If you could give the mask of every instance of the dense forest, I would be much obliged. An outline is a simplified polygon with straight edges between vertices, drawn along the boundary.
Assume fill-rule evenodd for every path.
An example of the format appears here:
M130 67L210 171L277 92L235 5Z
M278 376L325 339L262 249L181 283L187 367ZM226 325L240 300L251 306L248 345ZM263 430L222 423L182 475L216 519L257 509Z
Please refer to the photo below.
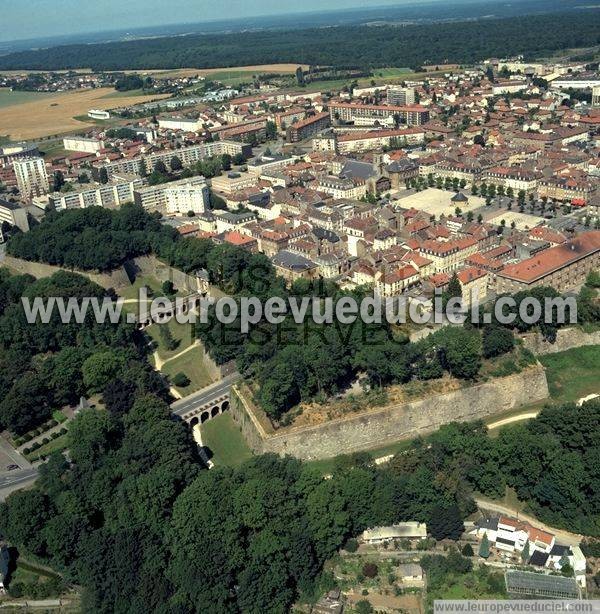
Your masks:
M59 312L55 310L48 324L27 322L21 298L78 297L107 297L105 290L80 275L60 271L50 277L37 280L28 275L10 276L5 269L0 269L0 430L8 429L15 434L21 435L47 420L55 408L70 404L77 404L82 396L103 393L108 407L117 414L128 410L131 402L128 397L136 391L152 392L165 399L169 398L167 386L159 374L152 369L146 359L144 341L138 338L135 327L122 322L117 324L98 324L90 312L82 323L62 323Z
M34 226L29 233L15 234L8 243L8 253L16 257L71 268L86 270L109 271L133 257L149 253L157 241L163 240L167 242L174 239L178 232L160 223L160 215L149 215L140 207L126 205L118 210L112 211L98 207L68 210L63 212L48 212L41 224Z
M367 68L390 66L406 66L415 68L424 64L450 63L473 63L492 56L504 57L519 54L529 57L544 55L559 49L584 47L600 44L600 10L581 10L572 12L483 20L409 25L345 26L328 28L324 37L322 28L227 33L157 38L89 45L82 44L19 52L0 57L0 70L23 69L49 70L87 68L98 70L112 70L162 68L233 66L268 64L275 62Z

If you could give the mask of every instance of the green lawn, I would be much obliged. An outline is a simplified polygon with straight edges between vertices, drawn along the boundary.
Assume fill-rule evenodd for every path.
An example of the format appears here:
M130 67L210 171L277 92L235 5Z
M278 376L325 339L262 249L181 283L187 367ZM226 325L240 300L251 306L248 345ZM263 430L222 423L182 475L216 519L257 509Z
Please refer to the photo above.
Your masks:
M42 446L33 452L27 455L27 459L31 462L38 460L43 457L48 456L54 452L66 449L68 439L68 434L64 434Z
M600 367L600 346L585 346L560 353L540 357L540 361L546 369L550 393L553 401L559 403L570 402L593 393L600 393L599 371Z
M154 294L154 296L162 296L161 284L157 279L151 276L147 276L139 275L131 286L120 292L120 296L125 299L138 299L140 289L144 286L148 287Z
M29 102L35 101L57 95L57 93L45 92L10 91L8 88L0 88L0 108L4 108Z
M53 158L66 155L74 152L67 152L64 148L62 139L44 142L39 143L39 149L47 159Z
M190 385L184 388L176 387L176 390L185 396L190 394L207 386L213 381L205 367L203 358L204 354L203 348L196 347L185 354L166 363L160 371L171 378L180 372L185 374L191 381Z
M180 324L173 318L168 324L153 324L144 331L157 343L157 349L162 360L166 360L178 354L192 345L193 341L192 337L190 324ZM176 348L172 350L168 350L164 340L160 332L161 328L167 326L173 339L177 344Z
M116 90L103 96L102 99L106 99L123 98L135 96L144 96L153 95L155 92L149 92L142 89L136 89L138 90L120 91Z
M60 410L54 410L52 414L52 419L59 423L59 424L64 422L67 420L67 416Z
M238 427L234 422L231 416L226 413L204 423L201 427L202 440L204 445L210 449L213 454L212 460L216 466L228 466L233 467L239 465L252 456L252 452L243 437Z
M443 599L506 599L503 572L485 567L481 567L465 574L447 573L437 577L428 584L426 603L426 612L432 611L434 600Z

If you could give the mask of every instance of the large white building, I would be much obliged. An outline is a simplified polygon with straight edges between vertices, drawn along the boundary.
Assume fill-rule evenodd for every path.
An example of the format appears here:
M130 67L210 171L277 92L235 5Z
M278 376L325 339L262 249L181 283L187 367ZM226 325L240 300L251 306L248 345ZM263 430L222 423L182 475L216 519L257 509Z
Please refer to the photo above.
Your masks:
M74 191L63 193L59 191L48 195L48 204L58 211L69 209L97 206L109 208L116 208L128 202L134 202L134 191L142 186L143 180L138 177L115 177L111 183L105 184L83 184Z
M18 204L0 199L0 225L5 222L12 226L19 228L21 231L26 232L29 230L29 226L27 212L20 206Z
M172 117L163 119L159 118L158 123L160 129L190 132L195 132L201 129L203 124L201 120L181 117Z
M135 188L134 201L147 210L173 214L181 213L186 214L190 211L199 214L208 209L209 191L204 177L194 177L168 183L151 186L140 186Z
M77 136L72 137L65 137L63 140L63 146L65 150L89 153L96 153L105 148L102 140Z
M197 214L205 212L209 207L209 190L204 177L195 177L167 184L165 185L165 202L167 213L172 214L186 214L191 211Z
M407 87L406 88L400 87L390 87L387 92L387 98L388 104L403 106L415 104L415 89Z
M22 197L29 199L49 192L49 180L44 159L40 157L28 158L16 160L13 163L17 181L18 188Z

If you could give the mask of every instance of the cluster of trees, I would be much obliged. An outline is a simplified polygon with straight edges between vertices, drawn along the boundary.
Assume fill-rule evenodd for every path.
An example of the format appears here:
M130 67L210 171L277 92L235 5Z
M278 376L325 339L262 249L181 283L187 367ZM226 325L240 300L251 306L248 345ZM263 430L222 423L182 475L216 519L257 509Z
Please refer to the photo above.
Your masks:
M160 215L147 213L139 206L128 204L117 210L111 210L95 207L84 209L75 209L62 212L48 212L43 221L29 232L13 236L8 244L8 253L16 257L71 268L87 270L110 271L133 257L149 253L156 242L174 241L177 233L160 223Z
M152 396L140 396L126 415L116 416L104 411L84 411L72 424L69 435L70 465L57 453L41 469L36 489L16 493L0 506L0 531L16 544L64 573L67 579L84 587L82 609L88 612L244 612L287 611L297 598L311 599L322 590L322 565L350 538L370 526L416 519L437 525L436 536L441 539L462 530L462 517L474 508L466 496L454 494L452 482L436 481L427 465L415 471L397 467L383 472L372 465L368 456L362 455L340 463L327 481L318 470L295 459L267 455L254 458L237 469L220 468L202 472L193 441L183 424L170 420L168 406ZM448 531L439 519L449 518Z
M152 78L150 77L143 78L136 74L127 74L129 75L124 75L115 81L115 90L122 92L143 89L152 85Z
M574 12L455 22L431 23L398 27L393 24L375 29L364 25L342 26L330 29L325 40L320 28L288 30L269 30L144 39L103 44L82 44L19 52L0 57L0 69L7 70L23 68L42 70L91 67L98 71L105 70L229 66L283 62L365 69L388 66L412 66L443 64L449 60L455 63L474 63L488 57L502 57L523 54L529 57L549 55L556 49L587 47L597 44L600 16L593 9Z
M120 416L104 411L84 411L72 424L69 436L70 465L57 453L42 467L36 488L14 494L0 508L0 531L14 543L63 572L68 580L84 586L83 609L92 612L180 612L227 611L234 612L287 611L298 598L312 600L324 588L323 563L367 527L411 520L425 521L434 539L457 539L464 530L463 518L474 511L473 490L497 497L510 485L542 520L592 535L600 535L599 461L600 401L588 402L582 409L571 405L544 409L535 420L503 429L497 438L490 438L484 423L450 424L417 443L382 469L365 453L339 459L327 481L315 467L291 458L261 455L234 469L224 467L204 472L185 426L170 419L168 405L151 395L138 395L129 412ZM423 563L433 580L449 573L464 574L471 570L471 561L452 551L448 557L427 557Z
M130 405L129 395L138 390L151 391L166 398L168 394L165 384L159 374L152 370L145 358L143 347L138 341L134 327L125 323L113 324L108 323L98 324L90 312L82 323L62 323L57 309L53 312L49 322L28 324L21 298L25 297L32 302L37 297L45 301L50 297L95 297L101 299L107 295L104 290L84 277L69 272L57 272L51 277L37 280L28 275L10 276L4 268L0 270L0 428L21 435L50 419L52 410L67 404L76 404L82 396L105 392L105 401L110 410L119 413L127 410Z

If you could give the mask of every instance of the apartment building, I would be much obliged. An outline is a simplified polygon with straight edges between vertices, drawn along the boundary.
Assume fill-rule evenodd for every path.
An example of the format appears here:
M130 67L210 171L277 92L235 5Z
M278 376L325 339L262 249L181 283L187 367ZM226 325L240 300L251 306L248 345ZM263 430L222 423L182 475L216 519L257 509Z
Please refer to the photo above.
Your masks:
M18 187L20 193L23 198L29 199L49 192L49 180L44 159L40 157L34 158L27 158L15 160L13 163Z
M544 197L563 202L571 202L575 200L580 200L587 203L592 197L595 192L595 186L587 181L583 180L579 181L570 178L556 177L538 180L538 194L540 198Z
M96 164L91 171L95 179L99 179L100 168L105 168L110 179L116 174L140 174L144 165L147 172L152 170L158 162L162 162L170 170L172 159L177 156L184 167L188 167L200 161L210 157L226 154L233 156L241 154L246 157L251 155L252 149L248 144L225 140L214 141L173 150L163 150L144 156L127 159L119 159L112 162Z
M301 108L294 108L275 114L275 123L279 131L283 132L293 124L297 122L306 118L306 110Z
M48 197L48 204L57 211L69 209L82 208L97 206L108 208L116 208L128 202L134 202L134 192L143 185L142 179L136 176L122 177L115 176L115 180L111 183L94 185L84 184L78 186L72 191L64 193L60 192L51 193Z
M229 195L250 188L256 187L258 184L259 176L255 174L247 172L232 172L216 177L211 180L211 186L214 191Z
M297 122L289 127L286 132L288 142L298 142L309 138L315 135L319 132L327 128L331 125L330 115L326 112L322 112Z
M202 129L203 125L202 121L198 119L193 119L181 117L172 117L168 118L159 118L158 121L159 128L165 130L169 130L189 132L196 132Z
M477 252L478 247L477 240L469 237L462 238L450 241L444 241L426 240L419 248L419 253L432 261L435 272L440 273L452 272L460 268L465 261L471 256Z
M195 177L174 182L165 185L164 195L167 214L186 214L191 211L198 215L209 209L209 204L210 196L209 189L204 177Z
M411 87L401 88L403 87L390 87L387 91L387 101L389 105L402 106L413 105L415 102L415 89Z
M505 188L512 188L516 195L519 191L523 191L528 194L536 191L538 183L537 177L533 173L517 167L501 167L497 166L484 171L482 175L482 181L497 186L502 186Z
M334 102L329 104L329 111L331 120L338 119L348 122L353 122L360 125L372 125L376 122L392 125L398 119L399 123L405 124L411 126L419 126L429 121L429 110L423 106L415 105L406 106L384 105L365 105L354 103L338 103Z
M235 124L231 126L223 126L211 131L213 135L218 135L219 139L227 139L232 141L247 142L253 139L262 140L266 139L266 131L267 123L266 119L261 119Z
M418 270L411 265L405 265L386 274L375 274L375 289L382 297L391 297L401 295L404 290L419 283L420 277Z
M12 226L19 228L23 232L27 232L29 229L28 217L26 211L19 205L15 203L0 199L0 226L5 222Z
M434 175L443 179L457 179L466 181L468 185L473 185L480 177L481 169L479 165L469 164L454 160L446 159L434 164L432 168L430 169L425 168L426 171L430 170Z
M137 186L134 193L134 202L147 210L175 214L180 212L185 213L192 211L199 214L204 212L208 207L209 194L204 177L192 177L173 182L151 186Z
M336 151L341 154L357 153L376 150L391 146L395 144L399 146L416 145L424 142L425 138L425 133L423 129L417 128L407 128L403 130L385 130L354 133L338 136L336 140Z
M329 194L336 199L359 199L365 196L367 192L367 183L358 179L346 179L333 176L326 176L319 179L317 190L324 193Z

